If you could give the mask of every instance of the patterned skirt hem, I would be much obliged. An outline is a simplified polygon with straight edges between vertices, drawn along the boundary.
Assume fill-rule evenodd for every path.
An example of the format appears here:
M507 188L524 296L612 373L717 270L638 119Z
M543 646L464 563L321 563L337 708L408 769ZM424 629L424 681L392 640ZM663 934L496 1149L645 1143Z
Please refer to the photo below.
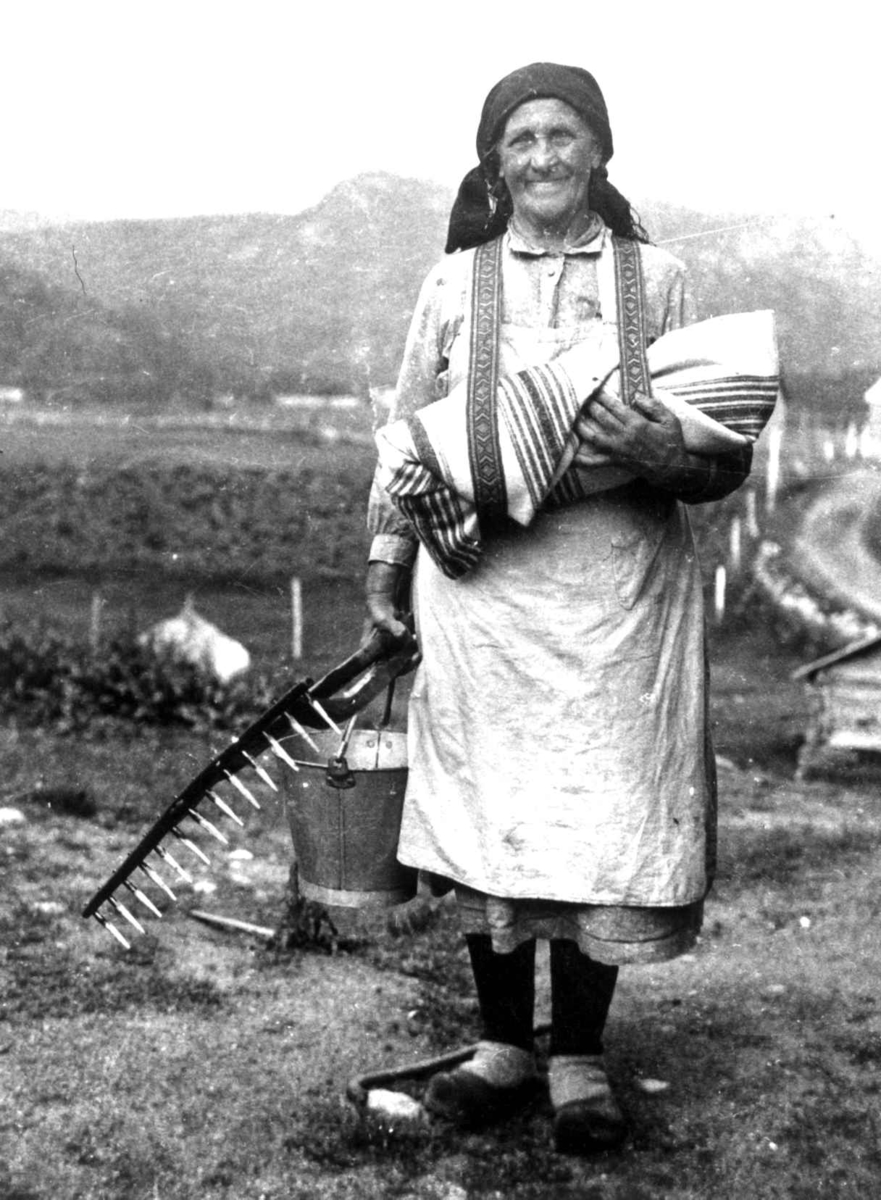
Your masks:
M464 934L490 934L495 952L509 953L522 943L535 939L572 940L594 960L611 965L664 962L682 955L694 947L702 925L704 904L702 900L676 907L634 907L580 904L538 900L515 900L489 896L456 883L455 890L461 927Z

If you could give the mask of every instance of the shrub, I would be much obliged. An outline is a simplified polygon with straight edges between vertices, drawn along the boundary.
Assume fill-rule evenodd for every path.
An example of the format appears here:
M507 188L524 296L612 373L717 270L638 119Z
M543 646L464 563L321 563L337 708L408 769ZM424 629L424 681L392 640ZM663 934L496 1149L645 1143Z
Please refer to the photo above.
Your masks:
M260 714L275 699L266 680L261 677L221 684L194 667L141 646L132 638L118 638L101 647L98 653L41 622L17 627L8 622L0 624L0 712L26 724L49 727L60 734L95 729L122 721L148 725L178 725L200 730L240 727Z

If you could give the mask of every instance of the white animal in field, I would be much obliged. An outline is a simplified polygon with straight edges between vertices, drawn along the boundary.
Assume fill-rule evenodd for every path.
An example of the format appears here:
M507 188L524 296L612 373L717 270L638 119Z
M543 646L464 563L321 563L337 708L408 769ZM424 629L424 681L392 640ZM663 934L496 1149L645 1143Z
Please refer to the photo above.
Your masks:
M191 594L177 615L157 623L140 636L139 642L159 653L168 654L180 661L192 664L222 683L226 683L247 671L251 663L250 654L244 645L227 635L197 612Z

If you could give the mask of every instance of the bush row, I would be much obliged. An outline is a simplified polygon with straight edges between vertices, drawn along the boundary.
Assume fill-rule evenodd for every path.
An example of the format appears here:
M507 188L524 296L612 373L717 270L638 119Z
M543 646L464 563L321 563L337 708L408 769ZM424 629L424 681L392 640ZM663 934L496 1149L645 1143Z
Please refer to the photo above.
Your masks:
M362 450L335 464L328 457L326 469L270 470L258 467L233 469L213 465L146 465L81 472L71 464L8 470L0 502L0 526L3 530L0 564L12 570L72 572L99 570L110 564L117 570L155 568L165 571L223 578L247 574L250 579L275 580L295 572L304 576L340 576L362 571L366 541L365 512L372 462Z
M0 624L0 713L23 724L37 726L59 733L110 730L121 721L144 725L184 726L197 730L241 728L257 717L276 697L265 678L256 676L222 685L194 667L153 652L132 639L120 638L101 646L97 651L41 623L13 626L7 622Z

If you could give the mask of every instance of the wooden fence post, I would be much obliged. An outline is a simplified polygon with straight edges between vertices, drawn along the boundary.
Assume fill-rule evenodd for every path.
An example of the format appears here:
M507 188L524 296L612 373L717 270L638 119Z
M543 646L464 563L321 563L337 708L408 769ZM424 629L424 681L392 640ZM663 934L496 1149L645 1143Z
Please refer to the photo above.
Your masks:
M740 571L742 556L742 532L741 517L736 514L732 517L729 529L729 558L732 572L736 573Z
M95 590L92 594L90 610L90 621L89 642L91 651L93 655L97 654L100 646L102 617L104 604L104 600L99 590Z
M727 572L725 566L720 564L716 567L715 578L714 605L715 618L717 623L721 623L724 618L725 612L726 589L727 583Z
M775 424L769 429L769 438L766 481L765 509L768 514L775 512L776 500L780 482L780 472L782 437L782 428Z
M754 540L760 537L760 529L758 524L757 515L756 494L751 486L746 491L745 499L746 507L746 525L749 536Z
M292 639L291 644L292 658L296 661L302 658L302 630L303 624L302 601L302 587L300 578L295 576L291 580L291 593Z

